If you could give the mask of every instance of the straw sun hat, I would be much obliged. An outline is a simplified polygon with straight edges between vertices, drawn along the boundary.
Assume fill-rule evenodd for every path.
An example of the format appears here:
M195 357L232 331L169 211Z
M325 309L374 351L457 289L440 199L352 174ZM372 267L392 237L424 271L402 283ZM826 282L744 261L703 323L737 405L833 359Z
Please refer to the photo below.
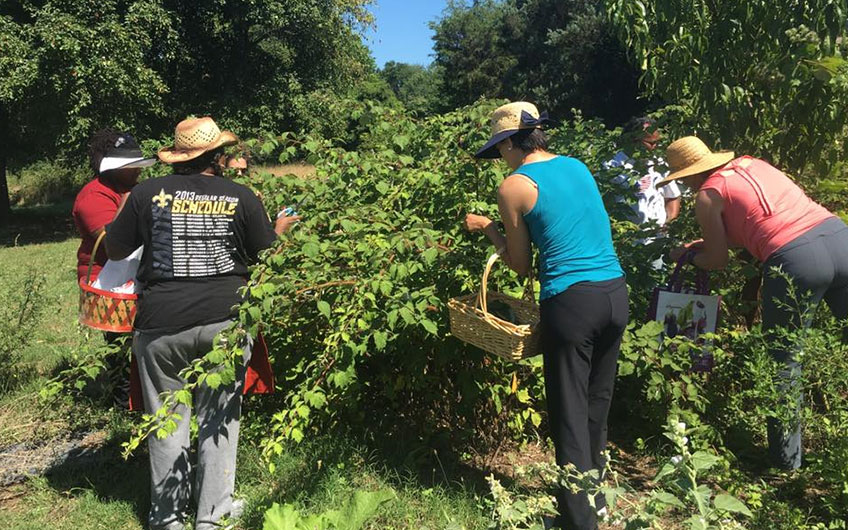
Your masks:
M173 147L162 148L158 152L159 159L170 164L184 162L194 159L209 151L225 146L234 144L238 142L238 138L231 131L221 131L215 122L209 116L200 118L190 118L182 121L175 127L175 143Z
M546 111L540 114L536 106L528 102L515 102L501 106L494 111L491 119L492 133L490 140L475 154L477 158L495 159L501 156L497 148L498 143L520 131L518 130L539 128L551 122Z
M670 144L666 153L666 160L671 173L664 180L658 183L657 187L665 185L675 180L705 172L723 166L735 158L734 152L713 152L698 138L694 136L688 136L679 139Z

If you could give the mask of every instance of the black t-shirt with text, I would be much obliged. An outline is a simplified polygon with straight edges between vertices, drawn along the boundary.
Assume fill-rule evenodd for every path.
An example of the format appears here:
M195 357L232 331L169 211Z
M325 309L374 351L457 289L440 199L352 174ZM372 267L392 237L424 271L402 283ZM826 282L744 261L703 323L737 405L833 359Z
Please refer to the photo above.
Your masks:
M242 302L237 290L246 284L249 263L255 260L260 251L271 246L276 237L267 214L258 198L249 188L220 177L197 174L193 175L173 175L141 182L133 189L123 210L107 229L107 245L111 242L125 248L135 248L145 245L137 277L142 285L134 328L141 330L176 331L199 325L223 321L233 316L232 307Z

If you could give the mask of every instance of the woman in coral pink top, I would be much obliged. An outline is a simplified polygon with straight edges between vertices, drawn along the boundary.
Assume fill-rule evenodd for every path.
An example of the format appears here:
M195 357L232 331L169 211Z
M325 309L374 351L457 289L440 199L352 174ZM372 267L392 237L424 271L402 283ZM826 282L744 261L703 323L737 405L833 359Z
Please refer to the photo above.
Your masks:
M695 213L702 232L703 239L676 250L671 257L676 260L684 256L693 264L703 269L719 269L727 266L730 247L743 247L764 264L765 274L763 289L763 327L766 331L781 327L809 326L809 321L801 322L800 312L788 295L788 276L807 309L813 309L824 299L838 319L848 318L848 226L839 218L812 200L786 175L766 162L749 156L736 157L732 152L713 153L698 137L685 137L674 142L668 147L667 158L671 173L659 186L677 179L695 192ZM795 470L801 463L801 445L800 424L796 419L791 425L784 425L769 417L768 426L769 449L774 465ZM773 358L784 365L780 375L787 390L797 388L801 368L788 344L774 337ZM773 269L781 268L785 275L775 275Z

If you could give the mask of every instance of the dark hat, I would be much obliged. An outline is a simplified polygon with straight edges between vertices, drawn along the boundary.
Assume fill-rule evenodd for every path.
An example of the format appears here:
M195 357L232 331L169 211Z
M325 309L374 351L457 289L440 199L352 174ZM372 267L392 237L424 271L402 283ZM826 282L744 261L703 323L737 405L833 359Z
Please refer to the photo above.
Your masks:
M142 153L140 147L135 139L128 133L120 133L113 146L107 149L99 164L98 173L103 173L111 170L129 168L138 168L149 167L156 163L156 158L145 158Z

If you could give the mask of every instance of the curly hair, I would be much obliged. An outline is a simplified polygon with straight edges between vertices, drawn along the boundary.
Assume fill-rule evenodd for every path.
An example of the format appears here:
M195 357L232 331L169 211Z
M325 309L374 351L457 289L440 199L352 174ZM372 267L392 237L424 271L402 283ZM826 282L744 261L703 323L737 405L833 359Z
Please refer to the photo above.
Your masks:
M653 119L648 117L632 117L624 126L622 132L622 137L639 133L644 133L644 129L656 125Z
M217 149L207 152L193 159L184 162L172 163L172 169L175 174L184 175L198 174L212 167L216 175L221 175L222 171L219 163L219 159L224 153L224 148L217 148Z
M88 149L89 161L94 174L99 176L99 170L100 164L106 153L109 149L113 147L118 138L122 135L120 132L110 128L105 128L94 133L89 142Z

